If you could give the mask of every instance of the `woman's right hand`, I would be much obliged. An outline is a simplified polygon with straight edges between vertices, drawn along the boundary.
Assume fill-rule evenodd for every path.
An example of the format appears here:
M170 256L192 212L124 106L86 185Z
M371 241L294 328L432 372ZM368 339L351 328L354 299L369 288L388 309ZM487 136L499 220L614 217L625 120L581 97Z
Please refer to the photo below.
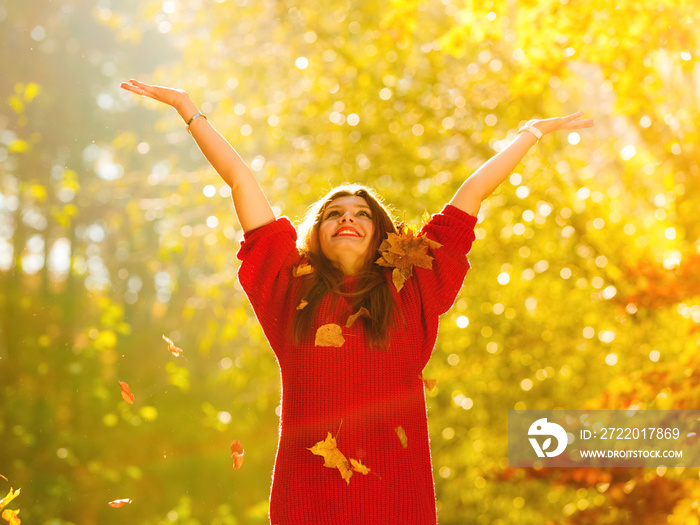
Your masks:
M189 95L183 90L161 86L151 85L132 79L127 82L122 82L119 87L136 94L148 97L171 106L178 110L189 101Z

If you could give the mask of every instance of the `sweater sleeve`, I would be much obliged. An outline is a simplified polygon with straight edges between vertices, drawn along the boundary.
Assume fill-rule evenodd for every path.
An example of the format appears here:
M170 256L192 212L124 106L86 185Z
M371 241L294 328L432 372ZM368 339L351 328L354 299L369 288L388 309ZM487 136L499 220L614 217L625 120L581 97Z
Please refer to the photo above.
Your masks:
M431 250L434 258L431 269L413 268L422 300L424 311L427 315L440 315L448 311L453 304L463 284L466 274L470 267L467 256L475 239L474 229L477 222L477 218L448 203L439 214L433 215L431 219L421 230L428 238L442 244L440 248Z
M295 309L293 294L290 289L293 267L299 262L300 257L296 244L297 233L289 218L281 217L272 222L245 233L237 256L242 262L238 272L239 281L249 299L257 317L271 346L277 354L282 347L290 329L291 314Z

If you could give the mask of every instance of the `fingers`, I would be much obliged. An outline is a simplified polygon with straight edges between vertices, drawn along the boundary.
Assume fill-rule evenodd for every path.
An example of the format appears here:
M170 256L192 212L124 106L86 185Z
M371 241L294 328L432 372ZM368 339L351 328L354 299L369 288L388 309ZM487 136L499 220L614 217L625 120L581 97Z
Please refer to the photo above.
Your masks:
M131 79L127 82L121 82L120 87L135 94L143 96L147 96L154 99L153 87L148 84L143 83L138 81L134 79Z
M576 128L586 128L593 127L595 123L596 122L592 119L584 119L586 120L582 120L575 122Z
M144 93L144 89L136 84L135 81L132 80L127 83L128 82L121 82L120 87L124 89L133 93L140 94Z
M578 111L578 112L571 114L562 118L565 120L572 120L576 119L582 115L583 115L583 111Z
M593 119L580 119L584 112L583 111L579 111L561 118L561 124L560 129L578 129L591 127L595 124Z
M568 121L567 121L565 125L565 129L575 129L588 128L593 126L595 122L593 119L573 119Z

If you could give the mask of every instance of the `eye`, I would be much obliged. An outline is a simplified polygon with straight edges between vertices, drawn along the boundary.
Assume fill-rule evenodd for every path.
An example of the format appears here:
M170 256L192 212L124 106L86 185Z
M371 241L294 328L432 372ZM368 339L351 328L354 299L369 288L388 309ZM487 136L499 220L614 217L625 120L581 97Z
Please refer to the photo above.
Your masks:
M368 218L371 218L371 216L368 212L363 210L358 213L358 215L363 215Z
M334 215L339 213L335 210L330 210L332 211L327 212L325 216L326 220L327 219Z

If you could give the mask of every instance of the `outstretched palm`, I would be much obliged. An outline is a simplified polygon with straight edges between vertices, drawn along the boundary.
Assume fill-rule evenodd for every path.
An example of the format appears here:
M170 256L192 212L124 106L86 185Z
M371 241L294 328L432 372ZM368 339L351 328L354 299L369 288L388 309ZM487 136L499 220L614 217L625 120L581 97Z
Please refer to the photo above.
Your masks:
M555 131L564 130L571 130L592 127L594 123L593 119L579 119L584 112L580 111L579 112L566 116L537 120L539 119L534 119L527 122L526 126L533 126L540 130L544 134L550 133Z
M121 82L120 87L126 90L139 95L146 96L160 102L176 107L186 99L187 95L185 91L178 89L155 85L151 85L132 79L127 82Z

